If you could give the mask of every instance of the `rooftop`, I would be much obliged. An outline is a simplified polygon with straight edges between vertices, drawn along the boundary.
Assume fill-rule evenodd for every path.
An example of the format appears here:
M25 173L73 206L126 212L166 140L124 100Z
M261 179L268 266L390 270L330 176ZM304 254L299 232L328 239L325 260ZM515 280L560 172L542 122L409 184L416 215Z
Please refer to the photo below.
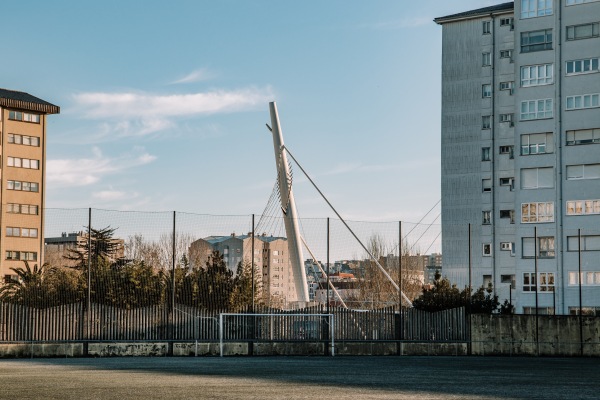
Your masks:
M56 114L60 113L60 107L38 98L25 92L23 92L0 88L0 106L31 111L34 111L47 114Z
M466 19L475 18L492 14L499 13L503 13L512 12L514 9L514 2L508 2L495 5L477 9L459 13L441 17L435 18L434 22L441 24L458 20Z
M210 236L202 239L211 244L220 243L230 239L236 239L243 240L251 237L251 235L247 235L240 235L218 236ZM264 242L271 242L277 240L288 240L284 237L271 236L261 235L255 235L255 238Z

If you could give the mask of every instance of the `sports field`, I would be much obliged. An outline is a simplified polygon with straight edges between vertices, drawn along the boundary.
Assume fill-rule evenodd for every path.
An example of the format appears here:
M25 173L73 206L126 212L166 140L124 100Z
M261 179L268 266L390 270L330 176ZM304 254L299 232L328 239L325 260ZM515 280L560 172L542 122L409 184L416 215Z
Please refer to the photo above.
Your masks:
M234 358L107 358L0 360L0 399L7 399L221 399L516 399L600 399L600 360L572 358L416 357L255 357Z

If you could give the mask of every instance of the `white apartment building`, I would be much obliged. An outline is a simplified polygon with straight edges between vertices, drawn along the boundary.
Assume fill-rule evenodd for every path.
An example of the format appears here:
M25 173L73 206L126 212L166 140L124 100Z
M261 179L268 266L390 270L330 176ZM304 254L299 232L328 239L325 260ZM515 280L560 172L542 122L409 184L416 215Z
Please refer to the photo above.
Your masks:
M566 314L578 311L580 283L582 304L586 312L600 313L600 132L600 0L519 0L434 19L442 28L442 253L444 257L444 275L461 286L469 283L469 272L474 287L491 283L501 301L510 297L517 312L533 312Z

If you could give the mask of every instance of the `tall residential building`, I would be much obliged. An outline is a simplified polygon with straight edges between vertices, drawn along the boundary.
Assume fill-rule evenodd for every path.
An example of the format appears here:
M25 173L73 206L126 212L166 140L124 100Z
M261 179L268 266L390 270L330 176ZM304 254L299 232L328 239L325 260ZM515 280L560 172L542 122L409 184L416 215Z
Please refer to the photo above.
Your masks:
M444 274L460 285L468 284L469 259L471 263L471 279L474 287L491 283L501 300L512 298L518 312L538 312L575 313L579 306L579 288L581 283L583 309L589 313L600 310L600 221L600 0L519 0L434 19L443 27L442 82L442 251L444 258ZM581 229L581 252L578 236Z
M11 268L22 267L24 259L32 264L41 264L43 260L43 233L44 223L46 144L46 115L60 113L59 107L24 92L0 89L0 149L1 153L0 176L0 253L2 257L0 264L0 276L5 281L17 278Z
M288 254L288 243L286 238L263 235L256 235L254 243L254 254L251 258L252 250L252 235L237 235L233 234L229 236L212 236L194 241L190 246L189 251L190 265L197 267L205 266L209 256L213 251L217 251L221 254L227 267L235 273L240 262L249 262L253 257L256 267L256 273L262 273L262 290L264 299L269 305L288 308L292 308L298 303L294 283L294 278Z

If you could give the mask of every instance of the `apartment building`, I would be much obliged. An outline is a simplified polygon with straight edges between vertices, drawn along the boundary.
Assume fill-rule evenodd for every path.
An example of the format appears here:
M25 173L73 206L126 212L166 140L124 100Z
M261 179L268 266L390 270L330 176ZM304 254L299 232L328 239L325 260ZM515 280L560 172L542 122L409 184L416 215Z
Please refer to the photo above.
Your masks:
M461 286L471 281L474 286L492 284L500 300L512 298L517 311L566 314L578 312L580 286L583 309L587 312L600 312L600 188L600 0L519 0L438 18L434 21L442 26L442 252L444 256L444 274Z
M47 115L60 113L59 107L27 93L0 88L0 150L1 154L0 175L0 253L3 257L0 262L0 277L5 281L17 278L11 268L22 267L24 259L32 264L41 264L43 255L46 147L46 119Z
M255 265L259 266L262 276L263 295L267 303L273 306L288 308L292 308L297 301L297 297L294 282L293 272L288 257L288 244L286 238L263 235L256 235L254 243L254 253L252 257L252 235L237 235L233 233L229 236L212 236L194 241L190 246L189 251L190 262L192 266L200 267L205 266L209 255L216 250L221 254L227 267L235 273L240 262L249 262L253 259Z
M88 243L89 239L88 233L80 231L70 233L64 232L58 237L48 237L44 239L44 261L52 266L73 267L78 266L78 260L68 258L73 257L75 253L79 252L83 254L87 254ZM114 238L110 240L111 249L108 251L101 249L106 255L109 262L113 263L124 259L124 253L125 243L124 239ZM92 239L95 237L92 234Z

